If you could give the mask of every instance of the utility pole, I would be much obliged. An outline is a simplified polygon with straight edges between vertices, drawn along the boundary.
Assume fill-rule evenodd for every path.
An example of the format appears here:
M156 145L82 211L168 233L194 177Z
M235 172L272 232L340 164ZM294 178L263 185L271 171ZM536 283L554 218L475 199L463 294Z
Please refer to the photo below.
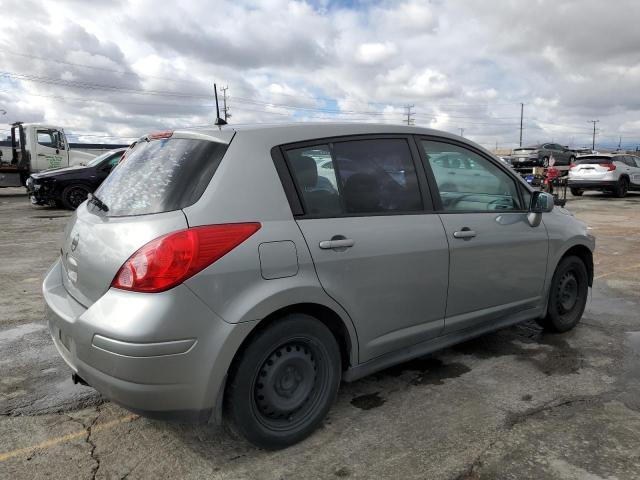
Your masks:
M620 135L619 139L618 150L621 150L621 142L622 138Z
M463 137L464 135L464 130L466 129L462 128L459 128L460 132L460 136Z
M223 110L222 108L225 122L226 121L232 116L229 112L229 108L227 105L227 94L228 86L224 86L226 87L221 87L221 91L223 92Z
M592 150L595 150L595 146L596 128L596 124L600 121L598 120L590 120L589 122L593 123L593 127L592 146Z
M414 119L415 112L412 112L412 109L415 108L415 105L407 105L404 107L406 111L406 124L409 125L413 125L415 124Z
M522 147L523 131L523 117L524 103L521 103L521 107L520 124L520 131L519 146Z

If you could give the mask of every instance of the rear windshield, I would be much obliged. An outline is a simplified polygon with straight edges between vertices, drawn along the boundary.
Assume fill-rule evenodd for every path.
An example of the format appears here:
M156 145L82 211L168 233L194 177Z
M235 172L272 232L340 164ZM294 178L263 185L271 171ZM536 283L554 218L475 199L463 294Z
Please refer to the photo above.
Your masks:
M99 213L109 216L126 216L158 213L181 209L194 204L200 197L213 176L228 146L227 144L203 140L170 138L166 139L139 142L134 149L129 151L124 161L115 168L94 194L108 207L108 211ZM91 203L91 210L98 214L98 209Z
M597 164L610 163L613 161L611 157L603 156L589 156L587 157L581 157L577 159L574 163L578 165L583 164Z

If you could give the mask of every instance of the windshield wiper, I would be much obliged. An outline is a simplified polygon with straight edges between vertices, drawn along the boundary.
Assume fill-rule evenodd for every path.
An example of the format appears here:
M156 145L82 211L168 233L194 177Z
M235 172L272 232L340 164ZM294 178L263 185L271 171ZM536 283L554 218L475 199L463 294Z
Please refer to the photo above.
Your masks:
M88 194L89 203L93 203L99 209L105 212L108 212L109 210L108 206L98 198L98 197L91 193Z

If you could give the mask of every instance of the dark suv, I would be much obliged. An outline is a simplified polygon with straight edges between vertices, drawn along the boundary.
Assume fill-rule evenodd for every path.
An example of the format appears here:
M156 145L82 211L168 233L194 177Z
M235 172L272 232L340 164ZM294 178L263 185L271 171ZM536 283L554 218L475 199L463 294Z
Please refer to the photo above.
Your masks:
M514 167L528 167L539 166L548 167L551 158L555 159L555 165L570 165L575 159L576 155L575 151L568 148L568 147L553 143L542 144L514 149L511 158L511 162Z

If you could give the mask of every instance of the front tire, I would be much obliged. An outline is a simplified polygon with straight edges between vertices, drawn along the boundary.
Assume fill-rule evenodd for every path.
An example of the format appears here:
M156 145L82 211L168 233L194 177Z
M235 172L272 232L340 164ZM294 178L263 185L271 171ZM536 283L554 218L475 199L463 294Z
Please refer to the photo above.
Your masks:
M575 196L582 196L584 192L584 190L576 188L571 188L570 190L572 195Z
M242 351L233 366L225 397L225 405L234 430L258 447L273 450L284 448L302 440L311 434L321 423L335 399L341 378L341 359L339 347L332 333L324 324L309 315L299 313L288 315L259 332Z
M90 191L86 186L82 185L70 185L64 189L62 193L61 200L63 205L66 209L73 210L77 209L80 204L86 200L88 195Z
M537 322L547 331L560 333L568 331L575 327L579 322L583 314L586 304L588 293L588 274L585 264L578 256L568 256L561 261L556 269L552 279L546 316Z
M544 157L542 161L542 165L544 168L548 168L549 166L549 157Z

